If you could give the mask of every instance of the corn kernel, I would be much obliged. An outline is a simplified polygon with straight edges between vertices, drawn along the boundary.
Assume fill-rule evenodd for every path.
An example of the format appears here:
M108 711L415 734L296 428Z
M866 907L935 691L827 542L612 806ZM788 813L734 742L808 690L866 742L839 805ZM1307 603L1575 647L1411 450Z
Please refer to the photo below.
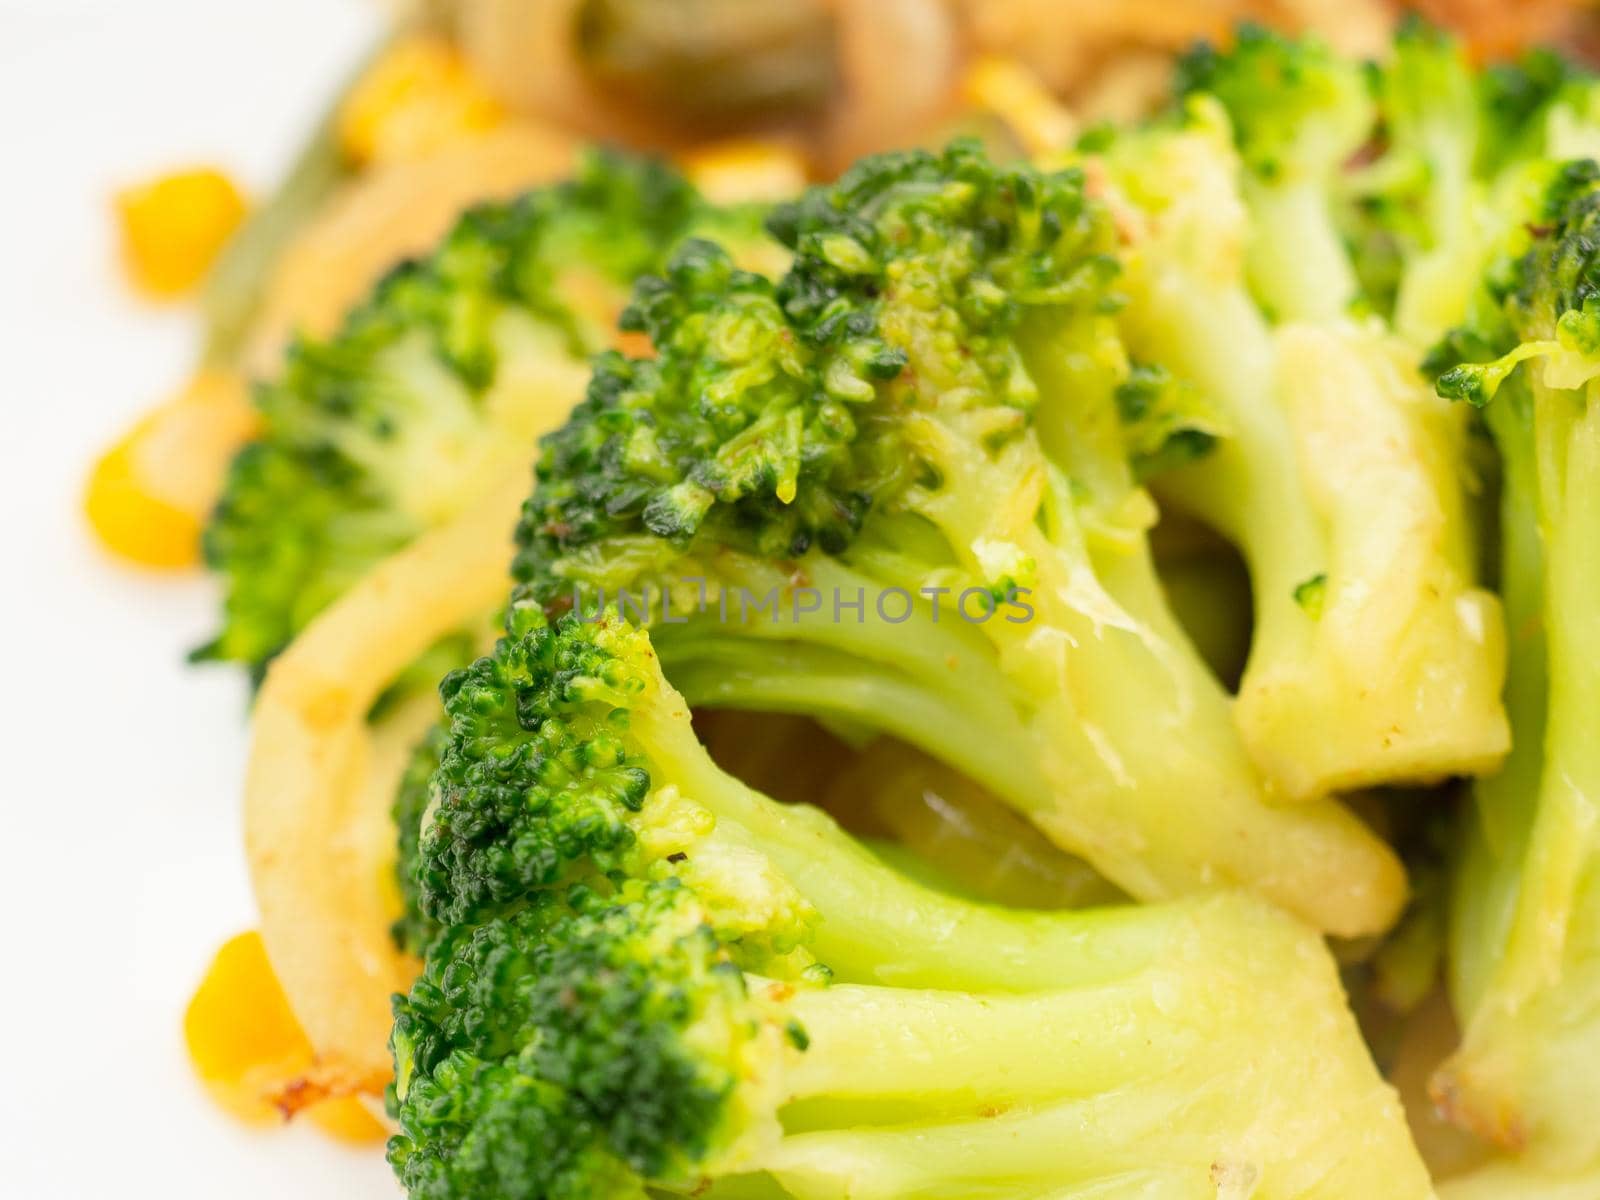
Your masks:
M230 939L219 950L184 1014L184 1034L194 1070L218 1104L231 1114L249 1123L281 1121L289 1108L281 1100L314 1065L314 1053L275 976L258 932L250 931ZM386 1130L355 1096L336 1096L318 1100L301 1110L324 1132L343 1140L367 1142L383 1138Z
M82 501L89 524L108 550L135 563L158 568L181 568L198 562L201 529L214 506L231 459L255 428L256 417L238 377L224 371L202 370L179 395L144 416L93 466Z
M352 89L338 116L340 143L349 159L361 164L406 161L424 157L466 137L493 129L505 119L503 109L469 69L461 55L444 40L420 35L397 43L374 63Z
M1030 70L1019 62L999 57L983 57L968 70L962 84L962 92L968 103L991 113L1005 123L1029 155L1040 155L1069 146L1076 135L1076 121Z
M284 1082L304 1072L311 1062L312 1051L273 973L259 933L251 931L232 938L220 948L189 1004L184 1020L185 1040L196 1073L222 1107L242 1120L264 1122L278 1117L272 1098Z
M217 255L245 217L247 203L237 186L222 172L208 167L176 172L118 193L115 203L119 218L123 263L133 285L152 297L171 298L190 291L206 276Z
M740 139L705 145L685 154L680 165L701 192L714 203L723 204L757 201L775 201L790 198L807 184L806 162L793 147L777 142Z
M389 1131L358 1097L344 1096L324 1100L307 1109L305 1115L323 1132L338 1140L357 1144L379 1142L387 1138Z

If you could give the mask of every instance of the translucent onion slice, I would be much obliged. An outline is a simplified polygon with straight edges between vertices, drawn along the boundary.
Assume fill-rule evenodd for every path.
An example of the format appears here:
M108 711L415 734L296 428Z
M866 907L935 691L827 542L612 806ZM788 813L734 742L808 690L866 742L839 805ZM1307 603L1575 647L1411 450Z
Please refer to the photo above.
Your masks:
M492 488L475 507L386 560L314 621L274 663L258 696L246 790L246 846L268 957L318 1057L318 1077L330 1092L381 1091L389 1078L390 995L409 986L416 964L394 948L387 931L398 906L390 873L395 843L389 812L395 782L406 753L438 709L432 697L403 708L374 729L365 718L373 703L393 679L440 636L471 623L505 598L511 534L528 485L526 468L519 468Z

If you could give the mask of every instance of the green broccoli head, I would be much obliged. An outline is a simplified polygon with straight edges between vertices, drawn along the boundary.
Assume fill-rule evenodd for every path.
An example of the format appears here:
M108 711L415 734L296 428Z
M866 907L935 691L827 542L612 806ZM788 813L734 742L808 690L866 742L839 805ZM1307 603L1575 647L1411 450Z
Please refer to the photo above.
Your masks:
M1409 20L1397 34L1388 59L1374 70L1382 128L1381 153L1356 173L1357 215L1352 219L1366 259L1386 242L1395 270L1392 295L1376 301L1379 309L1391 312L1394 327L1419 345L1425 345L1458 320L1481 265L1478 260L1480 184L1476 174L1484 136L1478 80L1460 40L1420 20Z
M1501 174L1530 162L1575 160L1600 155L1600 77L1591 69L1574 62L1547 48L1534 48L1513 61L1488 64L1481 70L1479 87L1483 123L1479 168L1485 176Z
M1164 608L1143 540L1150 510L1134 471L1207 450L1210 436L1192 393L1148 368L1131 374L1114 325L1115 238L1109 213L1086 195L1081 174L992 164L974 145L959 142L945 151L882 155L774 213L769 225L795 258L778 283L739 271L715 245L686 244L662 278L642 282L626 321L652 336L654 359L601 358L588 397L565 427L547 437L518 533L518 596L551 612L595 610L641 597L670 676L697 705L805 712L895 734L950 762L1005 798L1127 890L1148 897L1188 891L1223 872L1244 883L1256 874L1241 857L1239 829L1286 820L1373 879L1391 872L1379 847L1331 807L1286 816L1262 805L1259 784L1228 726L1227 700ZM1185 832L1127 802L1126 769L1145 774L1152 799L1168 786L1193 791L1192 765L1175 731L1187 725L1211 747L1216 813ZM1283 879L1300 911L1323 910L1328 890ZM1358 903L1388 904L1386 882ZM1066 706L1061 696L1103 698Z
M1480 149L1480 168L1489 173L1517 160L1543 156L1541 124L1547 115L1581 78L1581 73L1560 55L1546 48L1535 48L1514 61L1490 63L1482 69L1479 93L1485 134Z
M396 945L405 952L421 957L439 931L438 924L422 912L420 882L418 872L422 825L431 803L432 791L431 782L447 743L447 729L442 724L431 730L415 747L403 771L390 811L397 836L397 856L394 877L400 890L401 914L391 926L391 935Z
M874 382L898 375L904 360L871 335L815 348L800 345L784 318L769 279L737 270L720 246L691 241L674 257L665 278L643 282L623 322L663 340L660 359L630 360L614 354L599 358L587 398L572 422L546 439L537 470L540 486L520 525L518 572L547 601L584 559L602 556L605 544L644 536L683 546L705 527L708 535L778 554L801 554L814 540L837 548L848 542L879 485L873 462L859 451L853 409L877 398Z
M494 653L446 684L449 731L421 825L417 877L423 910L443 922L420 978L395 1007L392 1164L413 1197L637 1198L652 1189L683 1193L762 1172L791 1194L958 1197L1011 1186L1039 1193L1129 1179L1197 1186L1225 1163L1268 1196L1342 1197L1382 1185L1407 1200L1428 1190L1398 1113L1365 1055L1317 936L1253 900L1216 896L1169 905L1063 914L1001 910L935 891L899 873L813 808L778 804L718 770L695 739L684 702L662 676L648 633L612 614L547 622L536 606L521 605ZM1309 1064L1322 1084L1306 1105L1282 1100Z
M627 634L602 623L557 630L538 623L522 637L513 637L496 653L448 676L442 688L451 733L434 782L440 800L419 843L421 902L430 915L447 924L461 924L498 905L559 881L575 860L602 872L616 868L637 839L630 821L640 813L651 783L648 769L617 729L642 681L629 671ZM484 747L515 746L514 753L483 754ZM528 728L528 713L539 713L538 725Z
M769 556L800 556L814 545L836 554L855 538L869 509L887 507L938 466L909 442L906 428L940 396L977 411L997 435L1025 426L1033 397L1010 336L1029 307L1061 303L1080 293L1097 303L1110 268L1108 226L1087 208L1079 178L995 167L972 144L959 143L943 154L891 154L859 164L838 185L773 213L771 228L797 255L797 266L779 284L735 269L724 251L708 242L685 245L662 278L643 281L623 322L652 336L659 357L643 361L604 357L575 420L545 440L537 489L524 512L516 573L531 595L546 603L575 582L627 587L635 579L588 570L642 536L684 547L696 538Z
M1314 37L1293 38L1249 24L1240 27L1232 47L1199 46L1179 63L1176 91L1189 109L1204 97L1220 104L1230 120L1244 175L1244 192L1253 217L1247 267L1252 288L1263 307L1275 320L1330 319L1373 303L1363 292L1347 243L1347 166L1372 140L1375 130L1375 108L1365 64L1338 56Z
M750 1076L771 1075L784 1038L781 1023L752 995L738 961L738 947L724 944L691 890L667 879L632 882L603 894L580 887L541 897L512 915L462 929L435 955L407 997L397 997L393 1040L400 1135L391 1142L390 1157L408 1194L421 1200L491 1196L584 1197L642 1194L641 1180L688 1188L741 1137L739 1102Z
M1136 478L1145 480L1202 460L1215 449L1219 438L1226 436L1226 425L1201 391L1160 364L1137 363L1115 390L1118 411L1126 433L1130 458Z
M1600 165L1588 159L1565 163L1551 173L1537 221L1528 231L1532 244L1511 273L1511 288L1505 292L1503 301L1510 328L1521 343L1557 338L1565 349L1577 355L1592 355L1600 346L1594 314L1600 295L1600 256L1595 252L1600 228Z
M604 344L634 276L659 267L669 249L702 221L746 245L754 244L754 214L713 212L677 174L654 162L598 153L587 159L574 180L469 211L431 254L395 268L331 339L295 341L280 376L257 392L264 432L239 454L205 538L205 556L226 586L223 629L196 657L243 662L257 678L273 654L375 562L465 508L494 477L520 464L539 433L561 420L582 391L585 358Z
M1179 61L1175 86L1180 97L1203 93L1217 97L1233 122L1240 152L1248 171L1265 180L1287 180L1304 175L1321 176L1339 167L1371 137L1373 116L1371 92L1361 63L1340 57L1315 38L1296 39L1248 22L1238 27L1233 45L1223 50L1210 44L1200 44Z

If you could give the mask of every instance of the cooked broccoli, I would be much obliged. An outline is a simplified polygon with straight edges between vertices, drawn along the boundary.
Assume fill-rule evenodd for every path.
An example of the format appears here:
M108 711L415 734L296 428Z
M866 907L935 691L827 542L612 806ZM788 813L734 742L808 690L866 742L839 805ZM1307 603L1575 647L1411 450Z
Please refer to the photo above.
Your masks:
M300 339L291 346L282 375L257 392L263 433L239 454L204 540L207 562L224 578L225 610L222 630L195 656L243 663L258 680L267 663L305 624L378 560L458 512L501 473L524 461L538 434L559 421L582 394L586 357L605 344L634 276L659 266L670 247L693 230L706 227L752 249L760 242L757 213L713 211L674 172L654 162L598 153L568 182L469 211L430 256L398 266L330 340ZM454 657L431 673L429 684L464 658Z
M1401 261L1391 321L1398 332L1418 346L1427 346L1460 320L1482 269L1480 227L1494 211L1485 204L1479 164L1490 155L1483 144L1490 134L1478 79L1458 39L1414 19L1398 31L1389 59L1376 73L1384 149L1357 184L1372 222L1396 240Z
M1549 184L1539 206L1508 225L1510 266L1491 268L1483 298L1498 303L1498 313L1485 304L1478 328L1448 343L1498 349L1503 358L1459 365L1440 376L1440 394L1482 405L1503 465L1502 583L1514 638L1509 695L1516 747L1505 771L1475 788L1477 819L1468 829L1452 930L1455 1001L1464 1023L1464 1045L1436 1079L1436 1098L1455 1119L1497 1144L1563 1170L1600 1165L1600 1082L1584 1066L1600 1054L1600 862L1595 804L1600 795L1600 743L1593 728L1600 701L1600 403L1595 399L1600 352L1600 167L1587 161L1545 167Z
M1461 415L1436 399L1414 364L1417 353L1374 321L1342 315L1273 326L1252 293L1243 261L1253 228L1225 115L1211 97L1197 94L1180 117L1114 138L1097 161L1125 236L1122 331L1131 350L1191 384L1216 410L1225 434L1212 453L1153 482L1162 500L1210 524L1239 547L1251 570L1256 624L1235 713L1245 744L1277 794L1291 800L1365 786L1491 770L1508 748L1500 696L1504 650L1497 600L1477 583L1475 536L1462 461L1467 434Z
M402 914L394 923L391 932L397 946L408 953L419 956L425 953L439 931L438 926L422 910L418 873L422 824L431 799L431 783L446 743L446 730L437 726L417 744L405 768L397 788L391 814L397 838L395 877L401 892ZM459 661L471 661L470 652Z
M1480 88L1485 127L1480 149L1480 173L1488 176L1520 162L1563 161L1600 156L1600 78L1590 69L1571 63L1550 49L1535 48L1513 62L1490 64L1482 70Z
M419 881L426 911L447 926L410 994L396 1001L393 1164L414 1200L642 1197L648 1187L672 1192L862 1198L1246 1193L1262 1199L1430 1194L1395 1100L1371 1067L1341 998L1330 960L1312 933L1247 897L1217 896L1152 907L1051 914L1006 911L951 898L898 876L812 807L779 805L719 771L694 738L685 702L664 679L647 633L609 612L591 624L570 613L552 625L529 604L514 609L495 653L445 681L450 730L423 830Z
M1338 56L1314 38L1293 39L1255 25L1243 25L1230 49L1200 46L1180 61L1177 86L1180 96L1211 95L1229 114L1244 168L1243 188L1253 219L1247 250L1247 270L1264 310L1275 320L1319 320L1343 315L1365 300L1342 231L1343 175L1348 163L1372 138L1376 110L1362 64Z
M1401 26L1389 57L1375 72L1383 149L1372 162L1353 171L1350 185L1365 253L1386 238L1398 264L1392 319L1396 332L1424 349L1466 318L1468 302L1505 232L1507 216L1525 206L1530 167L1550 158L1566 159L1600 151L1600 99L1593 80L1545 51L1533 52L1520 62L1474 69L1459 38L1412 18Z
M803 712L891 733L966 772L1132 895L1158 899L1228 882L1253 887L1324 928L1350 933L1380 929L1395 913L1404 885L1389 850L1335 803L1273 809L1233 727L1229 700L1165 608L1144 538L1152 505L1134 481L1117 394L1130 378L1112 318L1115 245L1107 212L1085 196L1081 175L993 165L970 143L944 151L881 155L772 215L771 227L796 258L780 283L737 270L717 246L693 241L674 257L665 278L643 280L625 321L651 334L657 358L600 357L588 396L567 425L547 437L519 532L521 594L555 611L607 598L651 623L670 678L697 705Z

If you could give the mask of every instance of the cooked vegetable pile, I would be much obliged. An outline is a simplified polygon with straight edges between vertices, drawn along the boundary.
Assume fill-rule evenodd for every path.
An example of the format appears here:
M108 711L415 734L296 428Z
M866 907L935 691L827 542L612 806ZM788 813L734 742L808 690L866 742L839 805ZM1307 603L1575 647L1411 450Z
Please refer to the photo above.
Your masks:
M384 680L386 701L438 680L444 708L399 774L396 945L419 974L393 1005L390 1162L414 1200L591 1200L660 1194L802 1198L1411 1198L1493 1196L1600 1196L1600 407L1600 85L1547 52L1480 68L1449 35L1411 23L1377 64L1251 27L1182 61L1167 110L1019 162L974 139L877 155L769 210L716 208L662 165L606 154L568 183L469 213L432 255L398 269L330 341L301 340L260 398L262 433L238 458L206 545L228 588L224 628L207 651L264 675L262 705L307 681L268 664L384 592L389 555L439 595L466 576L423 569L510 471L534 474L514 530L505 515L504 597ZM1001 878L965 868L998 845L1083 907L1019 907ZM1459 1025L1403 1100L1383 1074L1448 1006ZM940 837L905 838L880 801L908 761ZM1241 661L1220 663L1205 629L1236 629Z

